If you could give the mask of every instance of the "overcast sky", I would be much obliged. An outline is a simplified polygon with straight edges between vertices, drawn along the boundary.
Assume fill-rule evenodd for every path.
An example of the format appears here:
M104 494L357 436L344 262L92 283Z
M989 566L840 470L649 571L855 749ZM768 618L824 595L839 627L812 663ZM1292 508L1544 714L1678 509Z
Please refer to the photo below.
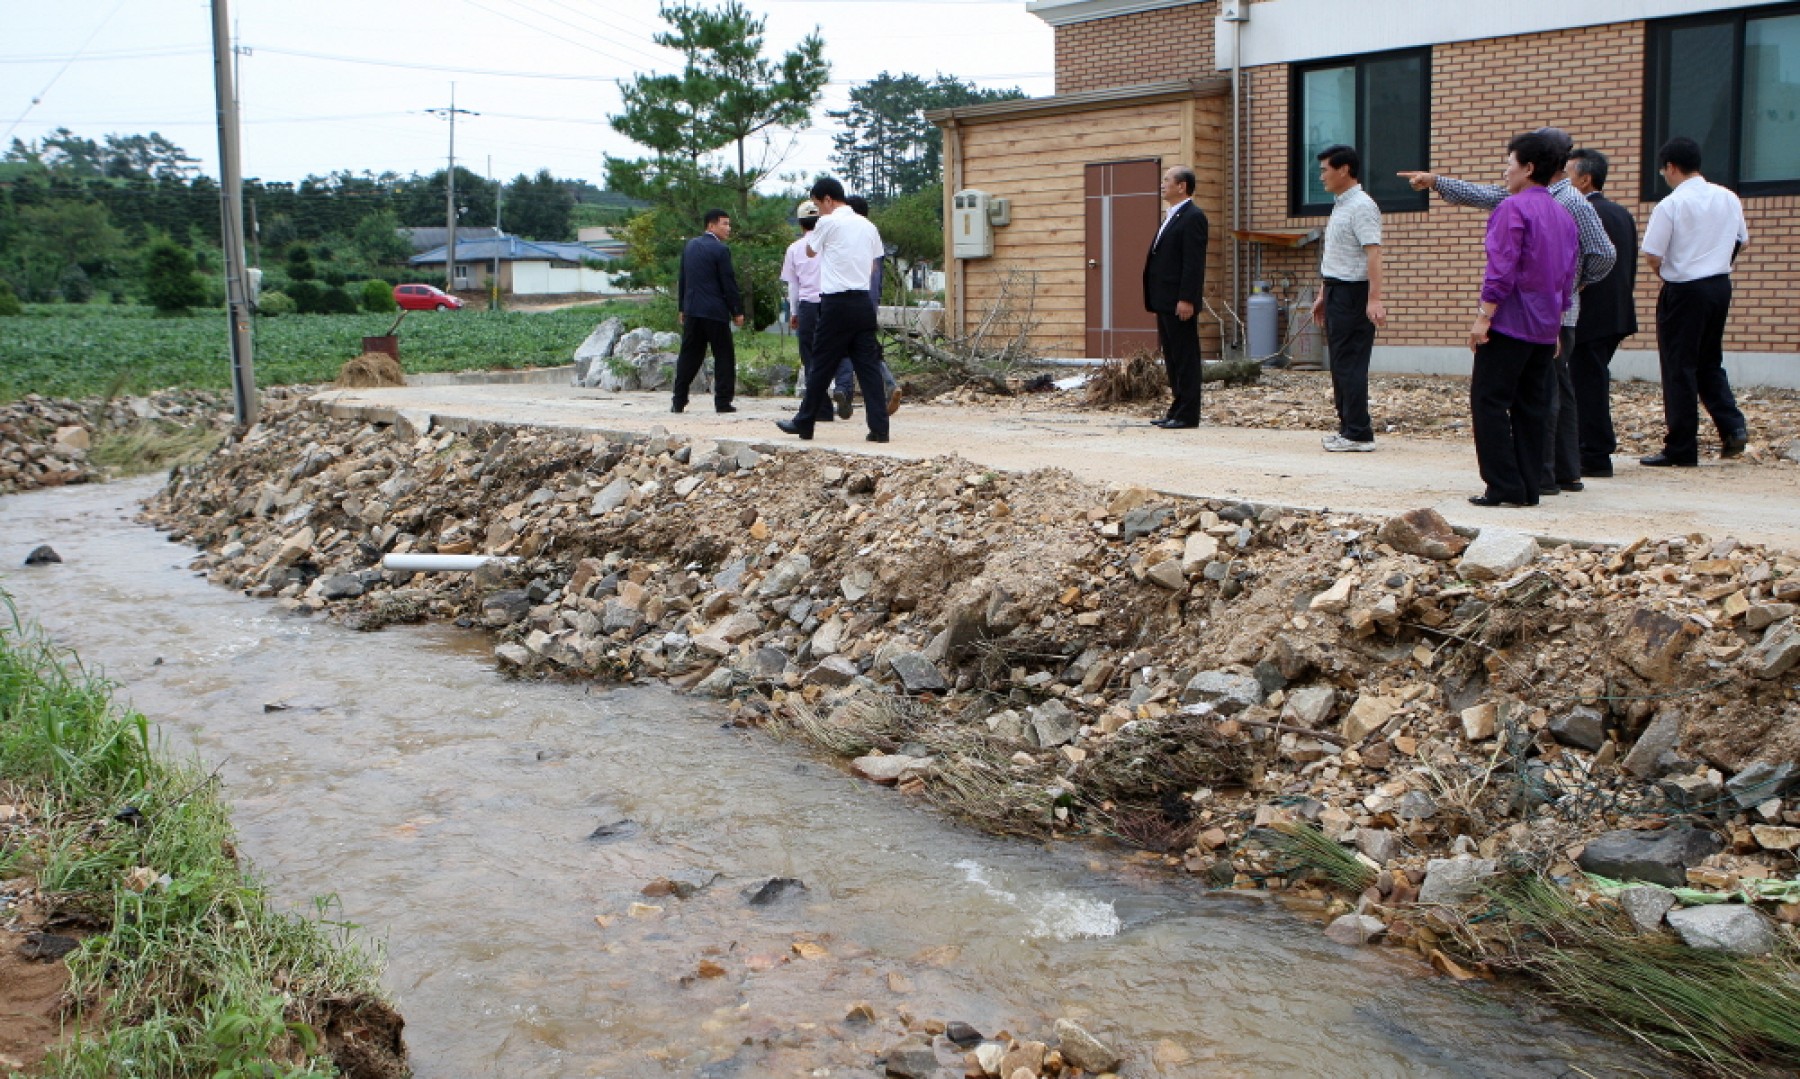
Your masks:
M639 73L675 71L676 56L650 40L661 27L657 0L443 0L437 3L394 3L371 0L233 0L229 10L246 53L240 60L244 175L288 181L339 170L425 174L443 166L448 145L445 121L424 111L451 103L481 114L457 119L457 162L504 178L546 167L559 176L603 182L603 155L636 156L641 151L611 130L605 118L620 107L618 81ZM0 149L64 126L83 137L160 131L218 174L209 4L203 0L0 0ZM1049 26L1026 12L1025 0L747 0L747 7L767 19L767 52L780 52L818 27L833 74L812 128L800 134L779 171L808 176L830 169L832 123L824 111L845 106L849 87L881 73L947 74L992 87L1018 86L1033 97L1052 93L1053 40Z

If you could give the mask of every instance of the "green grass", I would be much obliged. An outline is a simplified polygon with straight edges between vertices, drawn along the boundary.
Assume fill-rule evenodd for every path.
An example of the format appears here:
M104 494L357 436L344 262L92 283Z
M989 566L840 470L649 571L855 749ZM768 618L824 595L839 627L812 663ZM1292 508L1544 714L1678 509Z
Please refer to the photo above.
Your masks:
M229 346L224 311L199 313L187 318L156 318L148 308L96 305L32 305L22 317L0 318L0 403L31 393L74 398L98 396L112 389L133 394L175 387L225 389L230 385ZM612 314L637 315L638 305L617 303L547 312L491 312L472 307L456 312L409 313L399 329L402 364L409 373L553 366L571 362L574 350L600 321ZM293 315L253 320L255 375L260 386L329 381L343 364L361 351L361 337L386 334L394 315Z
M191 765L174 764L157 752L145 717L113 707L110 687L19 621L6 596L0 591L0 795L27 807L28 826L8 830L0 844L0 876L34 878L39 892L56 910L101 926L68 957L77 1031L42 1067L43 1074L62 1076L327 1076L336 1074L324 1033L343 1030L348 1010L381 1013L376 960L345 939L348 927L280 913L271 908L260 882L237 863L227 811L211 778Z

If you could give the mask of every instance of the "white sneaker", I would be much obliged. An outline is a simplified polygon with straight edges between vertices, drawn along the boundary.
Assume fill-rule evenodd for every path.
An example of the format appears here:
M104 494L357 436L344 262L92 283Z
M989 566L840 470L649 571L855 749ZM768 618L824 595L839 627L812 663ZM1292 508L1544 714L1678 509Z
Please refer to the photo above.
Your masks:
M1348 439L1337 433L1322 439L1322 446L1326 452L1373 452L1375 448L1374 441L1356 441Z

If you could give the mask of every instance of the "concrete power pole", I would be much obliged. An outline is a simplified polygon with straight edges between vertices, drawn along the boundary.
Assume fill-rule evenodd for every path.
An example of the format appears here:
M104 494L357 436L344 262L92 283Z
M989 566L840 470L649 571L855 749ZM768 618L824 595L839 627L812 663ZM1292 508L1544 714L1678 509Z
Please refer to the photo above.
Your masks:
M457 216L455 197L455 175L454 131L456 116L460 113L466 115L480 115L472 111L455 108L454 99L454 82L452 82L449 109L427 109L430 113L447 116L449 123L449 147L447 177L447 231L446 292L454 292L455 282Z
M214 59L221 174L222 245L225 265L235 421L242 428L256 423L260 412L253 369L253 350L250 326L250 301L245 256L237 102L235 92L227 0L212 0Z

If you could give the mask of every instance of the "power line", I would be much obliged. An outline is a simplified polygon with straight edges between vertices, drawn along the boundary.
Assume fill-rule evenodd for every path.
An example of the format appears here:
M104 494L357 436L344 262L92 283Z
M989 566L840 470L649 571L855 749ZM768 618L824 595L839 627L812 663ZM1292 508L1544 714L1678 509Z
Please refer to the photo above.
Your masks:
M105 28L124 6L127 0L120 0L110 13L92 30L73 55L68 58L45 85L39 93L33 97L23 113L15 119L4 134L0 136L0 143L10 138L12 134L66 71L70 65L86 51L87 47L101 31Z
M268 46L255 46L255 52L298 58L374 66L457 74L567 81L603 82L618 84L628 80L617 76L613 76L474 68L348 56Z
M0 56L0 64L17 64L24 65L54 63L103 62L119 60L148 59L208 54L209 50L202 47L149 47L136 49L89 53L71 57L60 54Z
M636 67L635 62L623 58L599 48L569 39L564 35L527 22L517 17L487 6L479 0L463 0L468 5L561 42L579 47L624 65L630 70Z
M611 43L611 38L547 12L530 7L521 0L511 0L515 5L542 18L549 19L578 32ZM670 62L664 57L654 56L629 41L624 43L637 56L656 66L664 66ZM613 31L643 40L654 48L659 47L651 40L624 30L611 24L601 23ZM556 0L547 0L551 3L581 17L593 18L578 10Z

